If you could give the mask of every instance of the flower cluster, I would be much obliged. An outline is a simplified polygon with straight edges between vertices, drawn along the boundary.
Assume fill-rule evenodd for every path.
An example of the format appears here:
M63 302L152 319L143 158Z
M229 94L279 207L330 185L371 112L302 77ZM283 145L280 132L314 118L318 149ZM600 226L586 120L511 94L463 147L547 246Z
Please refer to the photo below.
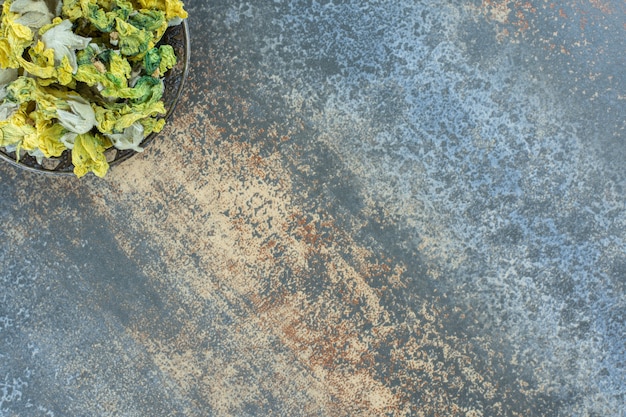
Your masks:
M71 151L75 174L79 177L91 172L98 176L105 176L109 166L103 151L109 148L141 150L140 144L150 133L160 131L164 125L163 75L177 63L172 46L157 44L169 26L180 24L187 16L181 0L4 0L0 25L0 146L19 155L24 151L40 160L57 157L67 150Z

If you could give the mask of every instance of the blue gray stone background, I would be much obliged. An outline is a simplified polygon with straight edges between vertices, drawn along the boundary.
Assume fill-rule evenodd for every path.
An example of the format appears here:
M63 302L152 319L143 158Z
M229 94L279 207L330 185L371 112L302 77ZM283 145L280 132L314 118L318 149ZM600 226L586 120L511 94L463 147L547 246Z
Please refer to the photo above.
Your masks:
M591 0L555 2L532 0L432 1L200 1L188 0L192 57L187 91L167 128L145 151L111 170L106 178L53 178L24 172L6 163L0 167L0 416L626 416L626 168L626 6L623 1Z

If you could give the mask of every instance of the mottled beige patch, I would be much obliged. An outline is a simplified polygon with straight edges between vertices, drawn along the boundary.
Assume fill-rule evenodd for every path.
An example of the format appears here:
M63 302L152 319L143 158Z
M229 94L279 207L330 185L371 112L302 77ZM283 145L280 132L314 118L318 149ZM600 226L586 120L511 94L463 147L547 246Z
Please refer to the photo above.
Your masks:
M370 336L362 333L346 320L341 319L342 313L340 304L331 307L309 302L306 295L301 292L293 296L283 298L281 303L270 310L266 309L262 315L262 321L265 327L279 329L280 340L295 353L301 363L305 364L320 381L325 388L325 409L331 410L331 415L369 415L376 416L388 412L400 410L400 401L390 388L374 378L368 369L375 364L371 354L372 349Z
M523 36L525 32L529 30L531 26L531 16L536 13L537 8L532 2L520 0L483 0L479 7L469 6L469 7L485 17L488 20L494 22L498 25L496 37L500 42L506 39L510 40Z
M359 333L359 322L344 320L343 316L354 303L365 302L363 319L377 325L388 320L376 291L365 282L365 275L344 259L340 252L347 244L360 270L393 275L394 285L401 285L402 265L372 264L365 259L374 255L351 240L338 243L333 235L326 235L321 231L329 229L338 234L331 218L306 211L292 202L290 176L278 154L261 158L252 144L223 138L221 132L208 124L196 133L208 144L217 139L223 140L219 146L211 149L210 163L200 164L186 161L187 152L197 155L199 149L187 148L187 130L180 126L194 126L194 117L201 117L203 109L186 113L160 137L148 151L111 171L108 178L111 194L95 193L94 197L104 213L109 211L111 197L133 208L127 226L134 234L151 236L151 245L161 248L160 256L170 269L168 280L176 280L178 292L182 287L214 303L218 294L240 306L251 300L255 309L248 312L252 330L237 333L252 338L248 340L241 339L242 357L253 363L252 345L260 347L263 352L272 352L270 337L278 336L295 354L308 373L285 376L290 384L301 385L313 400L312 407L330 410L332 415L351 415L350 410L359 410L367 415L376 415L399 407L398 400L382 381L376 379L368 368L372 364L367 339ZM187 393L194 387L209 404L222 415L230 415L246 399L259 397L258 388L233 382L232 367L246 367L247 363L221 363L212 351L198 352L194 348L203 338L201 330L192 323L173 341L154 340L139 330L133 336L148 348L156 364ZM318 300L287 296L271 301L262 295L263 289L260 278L269 277L271 281L288 270L295 275L305 272L312 255L328 259L328 279L332 287L351 289L343 294L326 294ZM127 230L116 230L120 245L131 258L134 252L133 243L123 237ZM288 361L282 362L272 353L271 359L278 373L288 374ZM146 265L143 271L156 280L163 280L162 271ZM352 365L346 368L337 365L340 358ZM310 320L303 314L313 314L316 321L309 327ZM168 159L154 160L157 154L166 154ZM182 146L171 147L172 141Z
M602 13L609 14L613 13L613 10L609 2L604 1L600 0L589 0L589 2L592 6L593 7L601 11Z
M486 9L490 18L491 19L500 23L509 23L509 14L513 11L508 7L511 2L507 1L501 2L487 1L483 1L482 7Z

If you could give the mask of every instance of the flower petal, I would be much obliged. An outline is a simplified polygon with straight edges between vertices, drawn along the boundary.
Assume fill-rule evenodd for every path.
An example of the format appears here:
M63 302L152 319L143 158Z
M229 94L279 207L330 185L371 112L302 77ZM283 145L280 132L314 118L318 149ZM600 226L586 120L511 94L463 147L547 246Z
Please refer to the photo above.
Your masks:
M67 129L78 134L83 134L90 131L96 123L95 113L88 101L79 96L72 96L66 100L71 110L69 111L58 109L57 112L57 116L60 124Z
M67 57L74 73L77 69L76 55L74 51L85 49L89 44L92 39L76 35L72 31L72 22L68 20L64 20L47 30L40 38L44 43L46 48L50 48L54 50L55 64L61 64L63 57Z

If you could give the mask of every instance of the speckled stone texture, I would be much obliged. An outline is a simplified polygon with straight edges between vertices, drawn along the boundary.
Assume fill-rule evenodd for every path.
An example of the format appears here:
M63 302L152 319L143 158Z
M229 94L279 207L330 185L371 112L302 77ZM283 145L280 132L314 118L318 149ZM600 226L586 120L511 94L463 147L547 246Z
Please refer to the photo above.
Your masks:
M0 416L524 416L625 416L626 390L626 70L626 7L624 1L355 1L188 1L192 56L187 91L166 130L142 153L112 169L106 178L56 178L33 175L3 163L0 170Z

